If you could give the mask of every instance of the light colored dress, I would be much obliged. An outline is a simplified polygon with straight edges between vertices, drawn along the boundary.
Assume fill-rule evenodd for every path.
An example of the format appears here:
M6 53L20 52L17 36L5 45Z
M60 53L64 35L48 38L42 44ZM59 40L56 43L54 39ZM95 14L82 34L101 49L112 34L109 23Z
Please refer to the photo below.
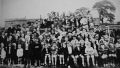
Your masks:
M6 53L3 47L1 50L1 58L4 59L5 59L6 55Z

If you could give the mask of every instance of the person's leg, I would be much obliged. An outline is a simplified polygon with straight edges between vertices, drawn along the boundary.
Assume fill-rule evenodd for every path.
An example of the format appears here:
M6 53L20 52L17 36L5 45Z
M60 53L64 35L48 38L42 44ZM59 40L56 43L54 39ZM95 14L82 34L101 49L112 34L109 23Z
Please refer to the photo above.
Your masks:
M64 63L66 67L68 62L67 60L69 58L66 56L64 56Z
M63 65L64 63L64 54L62 58L63 60Z
M92 61L93 66L95 66L95 60L94 55L91 55Z
M73 59L69 54L68 63L68 67L69 67L73 66L74 62L73 63Z
M62 59L61 55L59 55L60 65L62 64Z
M87 55L87 65L90 66L90 65L89 61L90 57L91 56Z
M51 57L52 56L48 55L49 61L49 66L51 63Z
M54 56L52 54L52 65L54 65Z
M1 60L2 62L2 66L4 64L3 60L4 61L3 57Z
M47 56L45 55L44 63L46 66L47 63L46 62Z
M82 60L82 65L85 66L84 60L84 56L81 56Z
M96 56L95 59L95 66L98 67L98 56Z
M57 63L57 55L54 55L55 61L55 67Z

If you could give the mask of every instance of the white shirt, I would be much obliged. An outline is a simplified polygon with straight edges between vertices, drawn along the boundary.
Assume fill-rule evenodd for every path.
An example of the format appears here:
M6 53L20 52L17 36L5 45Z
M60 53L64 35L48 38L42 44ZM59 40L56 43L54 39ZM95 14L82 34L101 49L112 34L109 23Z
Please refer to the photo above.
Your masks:
M18 57L22 57L23 55L23 49L21 48L17 50L17 55Z
M72 47L68 47L68 53L71 54L72 54Z

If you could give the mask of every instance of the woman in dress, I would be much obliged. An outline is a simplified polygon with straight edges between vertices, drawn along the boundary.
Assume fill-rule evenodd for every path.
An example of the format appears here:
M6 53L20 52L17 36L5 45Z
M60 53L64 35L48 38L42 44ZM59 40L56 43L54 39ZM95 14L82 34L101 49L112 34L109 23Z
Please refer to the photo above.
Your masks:
M6 52L4 46L5 48L3 41L1 44L1 54L2 64L4 64L4 61L6 57Z

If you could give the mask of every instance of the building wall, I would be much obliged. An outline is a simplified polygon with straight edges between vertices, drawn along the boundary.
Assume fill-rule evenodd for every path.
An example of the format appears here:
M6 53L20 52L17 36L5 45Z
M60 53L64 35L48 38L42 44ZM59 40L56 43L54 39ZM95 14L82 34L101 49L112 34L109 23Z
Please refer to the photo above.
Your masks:
M12 26L15 25L20 24L20 25L28 23L27 22L27 20L9 20L5 21L5 26L6 30L7 28Z

